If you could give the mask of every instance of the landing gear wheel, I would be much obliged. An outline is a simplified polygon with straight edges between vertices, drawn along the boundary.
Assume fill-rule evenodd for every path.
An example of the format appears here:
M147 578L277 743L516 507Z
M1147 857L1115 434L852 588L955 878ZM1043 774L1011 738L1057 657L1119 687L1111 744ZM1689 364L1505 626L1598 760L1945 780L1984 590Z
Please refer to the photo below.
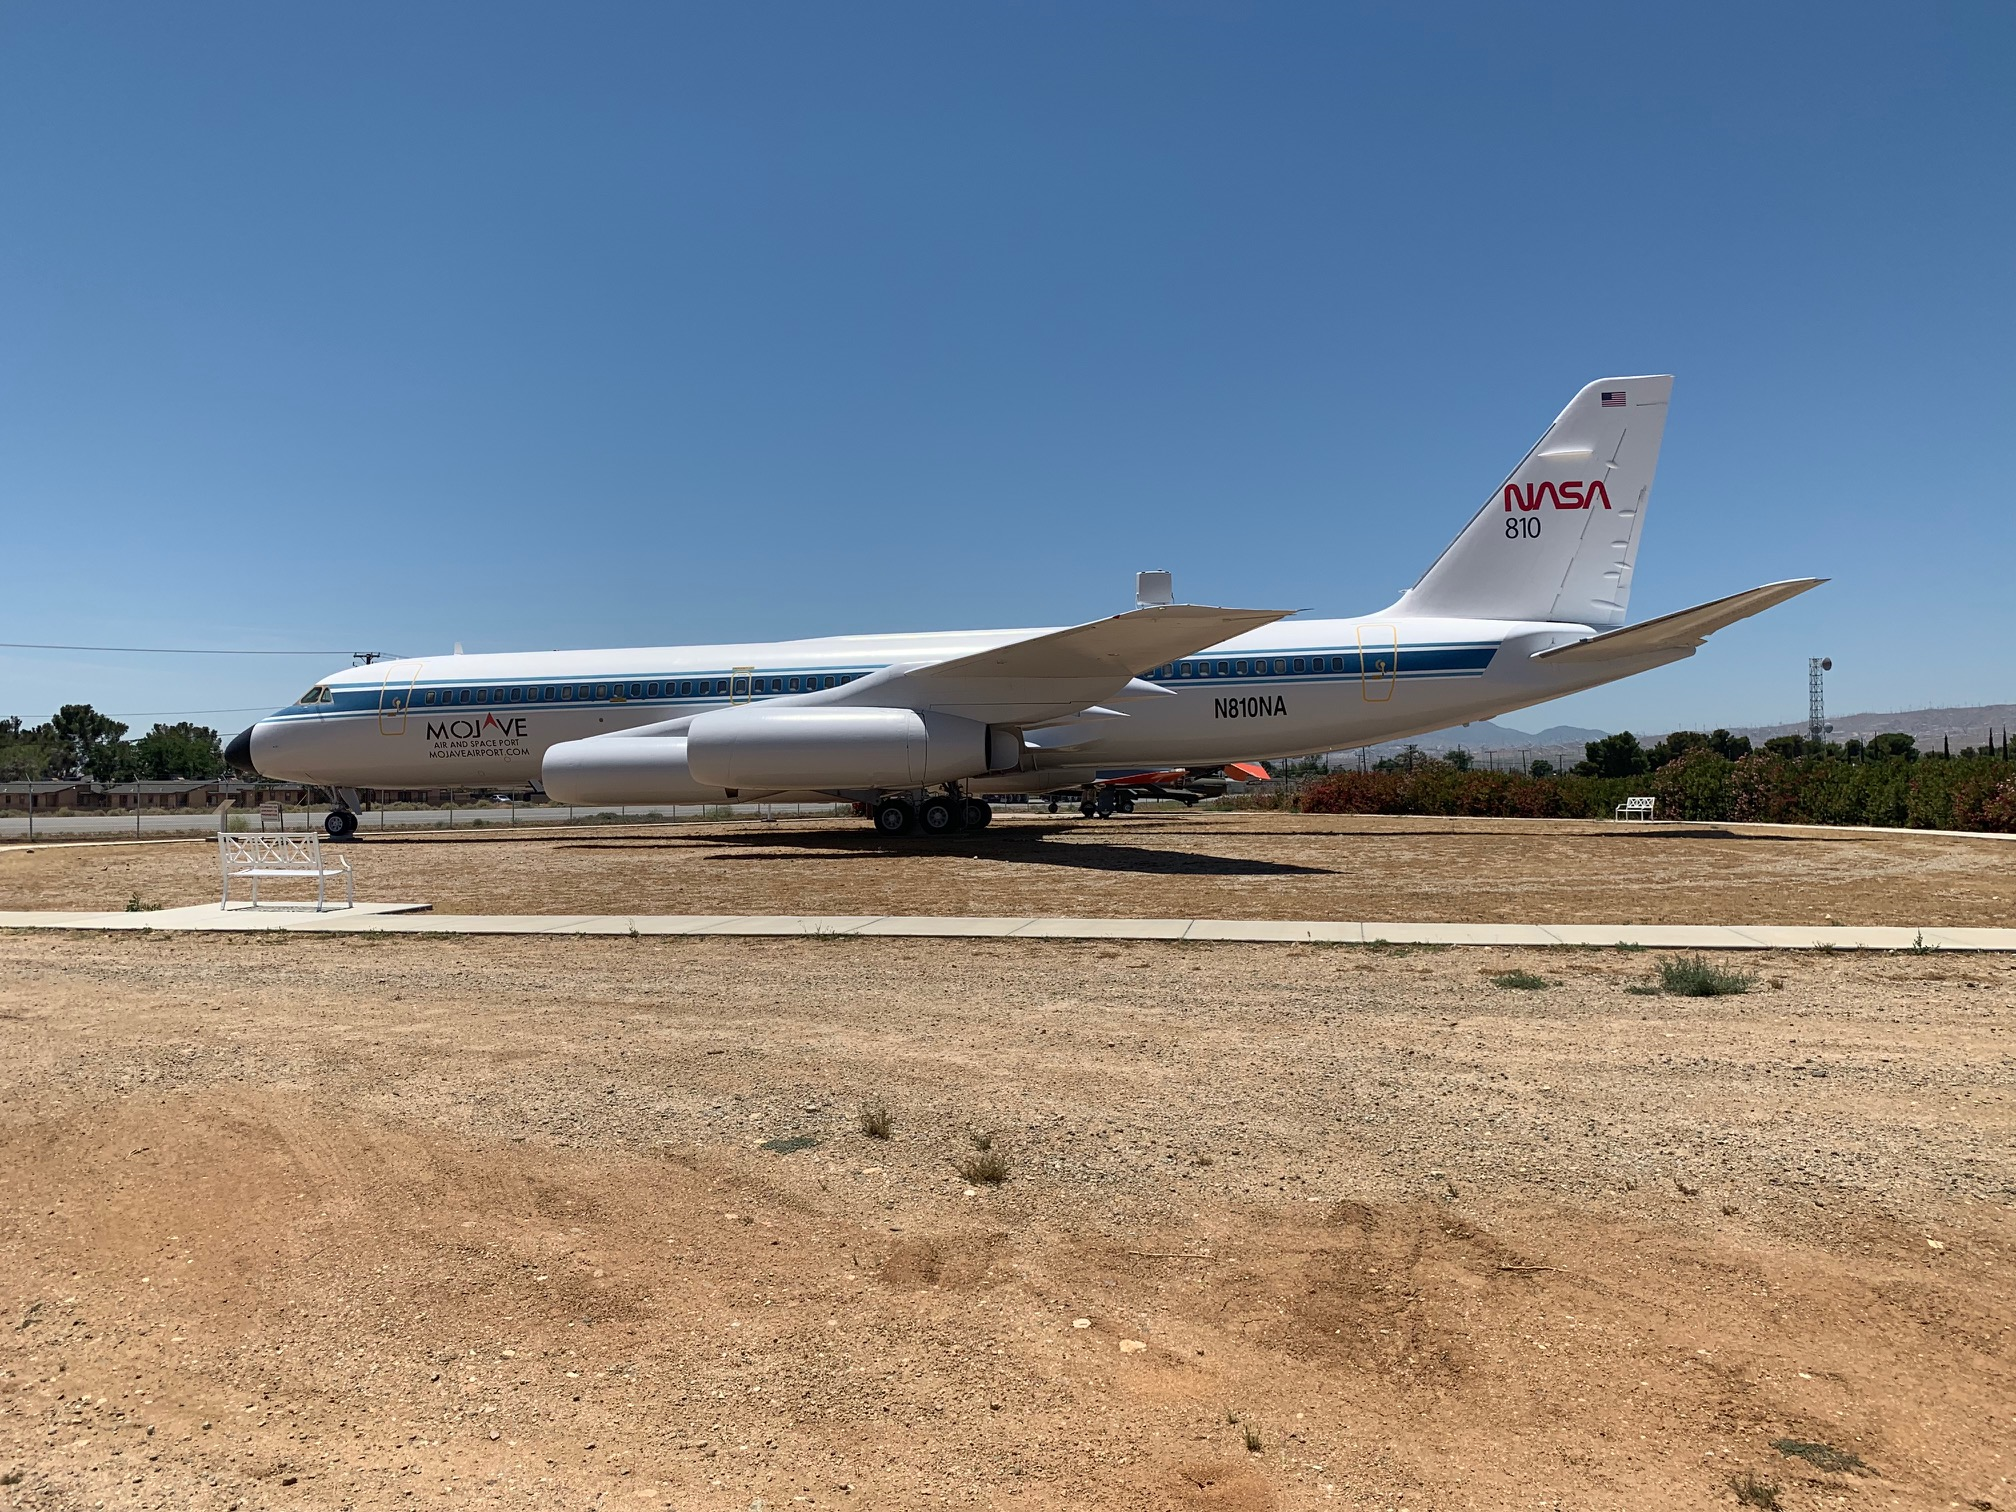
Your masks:
M1095 800L1097 816L1103 819L1112 817L1116 806L1116 799L1110 791L1102 791Z
M1080 809L1081 816L1089 819L1095 817L1097 811L1093 799L1087 798L1080 801Z
M1047 809L1049 813L1054 814L1059 811L1059 804L1055 798L1048 801Z
M1135 803L1131 796L1120 799L1117 805L1118 811L1125 814L1130 814L1134 811Z
M875 806L873 817L875 826L879 833L888 836L900 836L911 831L915 817L909 804L901 799L888 799Z
M323 824L326 833L333 839L345 839L354 834L358 826L358 819L355 813L347 809L335 809L326 815Z
M918 810L918 824L927 836L943 836L957 832L962 826L964 801L943 797L934 797L926 801Z
M993 812L991 805L982 800L968 798L964 803L964 825L969 830L985 829L991 822Z

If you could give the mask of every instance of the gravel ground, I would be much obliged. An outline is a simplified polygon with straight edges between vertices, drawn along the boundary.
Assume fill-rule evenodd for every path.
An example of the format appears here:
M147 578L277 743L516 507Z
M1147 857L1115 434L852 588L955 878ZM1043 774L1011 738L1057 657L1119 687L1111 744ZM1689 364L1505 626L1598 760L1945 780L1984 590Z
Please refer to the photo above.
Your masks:
M1783 1507L2008 1505L2015 1424L2016 964L1979 957L1756 955L1753 991L1709 1000L1648 994L1648 953L916 941L52 936L0 935L0 1477L0 1506L179 1508L990 1506L1207 1509L1723 1505L1744 1472L1776 1484ZM959 1174L984 1138L1009 1169L998 1187ZM856 1111L880 1098L894 1137L864 1136Z
M1709 826L1325 817L1276 813L1144 813L1105 822L1011 814L982 834L942 842L880 839L863 821L805 820L515 835L498 831L364 838L346 844L364 899L429 902L440 913L872 913L1451 921L1959 926L2016 924L2016 845L2007 841L1808 830L1736 831ZM121 908L131 900L177 906L218 897L214 849L202 842L106 847L0 847L0 909Z

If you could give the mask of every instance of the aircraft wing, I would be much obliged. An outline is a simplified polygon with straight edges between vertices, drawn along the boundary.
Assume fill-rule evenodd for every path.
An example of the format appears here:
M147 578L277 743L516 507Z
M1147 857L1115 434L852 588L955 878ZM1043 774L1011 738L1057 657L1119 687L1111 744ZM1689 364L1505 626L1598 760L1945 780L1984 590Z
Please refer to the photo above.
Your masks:
M1193 605L1163 605L1143 608L919 668L918 676L941 678L999 677L1012 678L1119 678L1118 686L1152 667L1188 656L1239 634L1284 618L1296 611L1245 610Z
M1152 606L935 663L894 666L820 698L840 703L898 705L957 715L989 723L1030 728L1074 717L1096 705L1155 697L1166 691L1138 681L1137 674L1218 644L1234 636L1284 618L1295 611L1233 609L1193 605ZM1100 707L1099 718L1125 717Z
M1640 623L1534 653L1532 660L1565 664L1591 663L1665 654L1691 655L1713 632L1786 601L1827 581L1822 578L1802 578L1770 584Z

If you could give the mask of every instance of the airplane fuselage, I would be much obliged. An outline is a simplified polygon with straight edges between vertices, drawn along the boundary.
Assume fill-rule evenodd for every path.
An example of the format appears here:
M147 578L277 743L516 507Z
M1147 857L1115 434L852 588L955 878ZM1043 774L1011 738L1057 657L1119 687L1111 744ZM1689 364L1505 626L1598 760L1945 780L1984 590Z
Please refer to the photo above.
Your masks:
M335 673L310 691L320 698L278 711L250 731L252 760L265 775L331 787L379 788L510 785L538 782L545 753L553 745L724 708L838 687L890 666L932 663L1041 635L1038 629L838 637L730 645L456 656L388 661ZM1593 669L1552 668L1529 660L1533 652L1588 636L1590 628L1557 622L1376 619L1282 622L1245 634L1191 657L1141 671L1143 680L1168 695L1132 699L1110 716L1026 732L1030 770L986 778L989 791L1035 791L1072 785L1092 773L1147 766L1198 767L1351 748L1500 714L1674 659L1666 657Z

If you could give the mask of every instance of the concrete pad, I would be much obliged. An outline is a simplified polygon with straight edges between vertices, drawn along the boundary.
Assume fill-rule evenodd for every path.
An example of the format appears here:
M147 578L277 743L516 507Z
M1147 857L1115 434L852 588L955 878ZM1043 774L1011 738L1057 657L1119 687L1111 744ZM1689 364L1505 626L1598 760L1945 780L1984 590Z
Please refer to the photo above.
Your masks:
M637 916L630 920L639 935L670 936L683 936L713 933L721 926L731 922L739 916L700 915L696 916Z
M888 916L873 919L855 933L867 936L990 938L1004 937L1024 928L1032 921L1022 917Z
M1762 947L1727 926L1691 925L1548 925L1539 927L1557 944L1587 947L1611 947L1622 946L1665 949L1756 949Z
M1021 938L1160 941L1177 940L1270 943L1338 942L1439 945L1628 947L1683 950L1836 949L1899 951L1921 946L1942 950L2016 952L2016 929L1792 926L1650 925L1563 925L1251 920L1110 919L925 916L807 916L433 915L415 903L360 903L353 908L322 911L287 906L222 908L206 904L144 913L0 911L0 929L227 932L284 930L321 934L368 933L523 935L815 937L865 935L929 938Z
M1839 949L1900 950L1911 948L1922 931L1893 927L1853 927L1735 926L1731 932L1741 935L1747 942L1767 948L1782 949L1834 948Z
M1052 918L1034 918L1028 920L1008 937L1017 938L1096 939L1115 940L1167 940L1183 938L1193 921L1170 920Z
M1444 923L1366 922L1361 926L1365 943L1495 946L1551 945L1557 943L1541 925L1490 923L1471 924Z
M1944 949L2001 951L2016 950L2016 928L1954 927L1923 930L1924 943L1928 946Z
M712 935L767 936L834 935L854 933L881 916L746 916L726 919L702 932Z
M1194 941L1263 942L1303 943L1318 942L1358 944L1365 938L1362 924L1330 921L1213 920L1192 920L1183 938Z

